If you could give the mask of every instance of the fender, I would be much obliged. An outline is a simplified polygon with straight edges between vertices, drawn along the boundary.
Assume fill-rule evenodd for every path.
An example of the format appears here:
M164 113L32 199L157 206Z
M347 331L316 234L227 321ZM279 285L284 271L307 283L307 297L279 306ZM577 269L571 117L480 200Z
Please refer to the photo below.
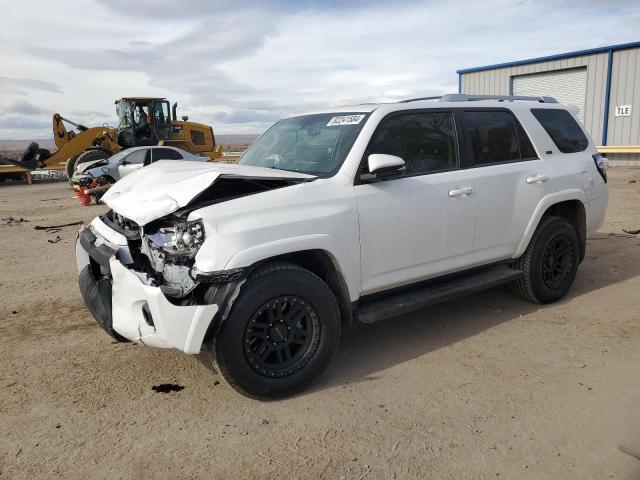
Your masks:
M325 234L313 234L286 238L262 244L256 245L236 253L226 264L225 270L248 267L258 262L280 255L307 250L321 250L326 252L332 260L336 269L345 281L351 301L356 301L360 294L360 267L359 262L354 262L341 242L331 235Z
M573 200L578 200L585 206L588 202L585 191L578 189L571 189L550 194L542 198L536 208L526 229L523 237L518 246L513 258L519 258L525 251L542 217L548 208L555 204L566 201Z

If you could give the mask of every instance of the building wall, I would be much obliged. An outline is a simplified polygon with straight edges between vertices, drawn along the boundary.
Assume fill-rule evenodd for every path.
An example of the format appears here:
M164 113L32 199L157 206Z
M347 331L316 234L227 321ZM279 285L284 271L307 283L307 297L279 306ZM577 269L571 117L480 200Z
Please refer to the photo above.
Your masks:
M511 78L519 75L581 67L587 67L587 88L585 102L585 113L584 124L598 146L603 144L603 137L608 61L609 53L606 51L597 53L549 61L543 61L523 65L511 66L461 74L460 82L461 93L499 95L510 95ZM610 99L608 115L608 124L606 144L612 146L640 146L640 48L636 47L613 51ZM632 105L632 115L628 117L615 117L616 105ZM630 159L636 160L638 155L631 155ZM615 158L627 158L620 155Z
M640 145L640 48L614 51L613 61L608 128L608 145ZM632 117L615 117L615 111L616 105L632 105Z
M600 53L596 54L580 56L546 62L542 62L496 69L462 74L461 79L461 93L474 94L501 95L510 95L511 77L520 75L580 67L587 67L587 89L585 103L585 118L584 123L586 128L590 133L596 144L600 144L602 137L606 84L608 57L608 53Z

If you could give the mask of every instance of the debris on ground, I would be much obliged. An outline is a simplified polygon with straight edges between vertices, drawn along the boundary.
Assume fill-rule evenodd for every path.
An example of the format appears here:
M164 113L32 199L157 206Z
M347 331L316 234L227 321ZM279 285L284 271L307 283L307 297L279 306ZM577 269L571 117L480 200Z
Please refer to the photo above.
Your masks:
M639 460L640 460L640 453L632 450L624 446L620 446L618 447L620 451L630 456Z
M622 231L628 234L635 235L640 234L640 229L634 230L630 230L622 229Z
M52 240L50 239L47 240L48 242L53 244L57 243L62 240L62 239L63 238L58 235L56 235L56 238Z
M153 390L157 393L163 393L178 392L184 389L186 387L176 384L161 384L153 386L152 385L152 390Z
M0 218L0 222L1 221L6 225L20 224L25 223L30 221L21 217L17 219L11 216L8 217L4 217Z
M39 230L46 230L59 229L64 227L81 225L85 222L81 221L76 221L78 222L74 222L63 224L46 226L42 226L38 225L34 226L34 229Z

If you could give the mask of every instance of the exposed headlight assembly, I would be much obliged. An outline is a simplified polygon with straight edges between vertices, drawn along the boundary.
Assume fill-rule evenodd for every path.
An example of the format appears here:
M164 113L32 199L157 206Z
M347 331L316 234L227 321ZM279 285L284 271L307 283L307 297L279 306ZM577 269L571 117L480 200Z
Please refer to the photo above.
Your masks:
M151 247L155 247L168 254L187 256L191 256L195 255L205 239L204 231L204 227L201 220L190 222L178 223L169 227L162 227L155 233L147 236Z

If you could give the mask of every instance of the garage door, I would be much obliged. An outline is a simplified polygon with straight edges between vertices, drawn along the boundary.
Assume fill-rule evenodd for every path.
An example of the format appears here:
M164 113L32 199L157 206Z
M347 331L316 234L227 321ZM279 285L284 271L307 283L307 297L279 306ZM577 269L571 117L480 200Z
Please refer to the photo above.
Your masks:
M538 96L542 95L555 97L559 102L564 103L572 104L579 108L578 118L584 123L585 96L586 92L587 71L586 67L582 68L538 73L512 77L512 87L513 95L525 95Z

